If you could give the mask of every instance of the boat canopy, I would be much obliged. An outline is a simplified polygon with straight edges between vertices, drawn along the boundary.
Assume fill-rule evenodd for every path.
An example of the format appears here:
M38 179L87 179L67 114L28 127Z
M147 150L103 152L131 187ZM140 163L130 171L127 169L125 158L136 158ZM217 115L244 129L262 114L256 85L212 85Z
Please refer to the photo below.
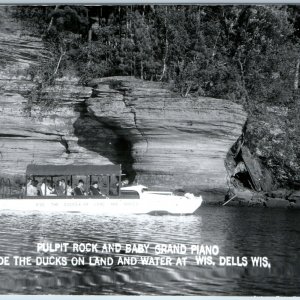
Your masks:
M121 165L41 165L31 164L27 166L26 175L29 176L47 176L80 175L116 175L121 176Z

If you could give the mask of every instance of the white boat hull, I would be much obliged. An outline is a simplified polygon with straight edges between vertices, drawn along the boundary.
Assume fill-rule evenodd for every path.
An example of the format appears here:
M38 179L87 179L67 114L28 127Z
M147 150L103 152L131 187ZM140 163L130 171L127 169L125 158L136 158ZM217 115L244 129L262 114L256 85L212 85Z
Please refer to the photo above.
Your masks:
M108 199L90 198L48 198L0 199L0 211L16 211L39 212L77 212L91 214L109 215L144 214L155 212L164 212L172 214L192 214L202 205L202 197L197 197L189 198L181 196L146 194L139 199L113 198Z

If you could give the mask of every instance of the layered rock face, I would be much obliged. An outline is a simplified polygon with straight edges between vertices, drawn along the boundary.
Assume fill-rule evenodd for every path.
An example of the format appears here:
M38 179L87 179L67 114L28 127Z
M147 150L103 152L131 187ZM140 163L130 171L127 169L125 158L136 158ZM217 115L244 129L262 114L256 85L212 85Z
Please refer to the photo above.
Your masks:
M59 99L60 105L47 112L46 107L42 108L33 105L29 116L27 108L28 95L36 85L31 81L27 71L30 65L38 64L47 57L42 42L38 39L22 32L19 24L9 17L8 7L2 7L0 11L1 15L0 46L1 59L0 82L1 87L0 92L0 168L2 177L24 176L27 164L32 163L42 164L53 163L65 164L70 163L110 163L107 159L93 152L79 146L74 131L73 123L78 119L80 112L75 109L76 105L91 96L91 88L85 88L78 85L76 79L63 78L57 82L56 86L44 91L44 100L54 101Z
M198 98L184 98L174 95L160 83L146 82L138 79L122 77L112 77L92 81L93 97L86 101L89 113L102 122L114 127L118 134L128 140L132 145L133 168L136 173L137 181L144 184L173 188L197 186L200 190L221 191L228 189L228 176L224 163L228 151L240 136L247 117L241 106L229 101L202 97Z
M113 77L94 80L89 87L79 86L77 78L60 78L56 84L43 90L43 100L56 104L50 109L33 105L29 115L27 110L28 94L36 87L27 74L28 67L33 64L39 64L47 55L40 40L29 35L22 34L18 25L8 18L2 20L0 36L0 52L4 58L0 74L1 89L0 94L0 160L1 176L15 177L24 175L27 164L31 163L42 164L54 163L59 164L95 164L122 163L124 170L130 178L149 186L158 186L162 188L183 188L196 186L200 190L206 190L225 193L228 188L228 175L224 164L227 152L240 136L247 117L241 106L226 100L207 98L182 98L173 94L160 83L146 82L130 77Z

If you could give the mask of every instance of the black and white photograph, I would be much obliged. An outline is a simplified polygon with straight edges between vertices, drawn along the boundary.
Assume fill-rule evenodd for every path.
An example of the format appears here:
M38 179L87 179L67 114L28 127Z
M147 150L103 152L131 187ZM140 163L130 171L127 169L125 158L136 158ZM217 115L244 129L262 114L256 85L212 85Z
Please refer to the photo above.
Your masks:
M109 4L0 5L0 295L62 295L243 296L300 296L300 85L299 80L300 58L300 5L268 4L142 4Z

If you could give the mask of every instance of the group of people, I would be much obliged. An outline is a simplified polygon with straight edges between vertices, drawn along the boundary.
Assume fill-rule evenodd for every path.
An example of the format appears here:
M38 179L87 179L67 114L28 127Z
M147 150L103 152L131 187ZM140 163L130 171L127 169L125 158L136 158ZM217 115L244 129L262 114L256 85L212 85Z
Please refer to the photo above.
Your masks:
M83 180L79 180L78 183L78 185L74 188L74 192L73 190L75 196L91 195L92 196L105 196L101 191L99 188L98 182L94 181L90 187L89 192L88 194L84 188L84 184Z
M74 188L72 188L69 181L66 183L64 179L59 179L53 187L50 180L45 180L40 184L37 180L33 179L29 179L27 186L27 191L26 195L29 196L82 196L86 195L97 196L97 195L101 196L105 196L99 188L98 182L93 182L88 193L85 189L83 180L79 180L77 186Z

